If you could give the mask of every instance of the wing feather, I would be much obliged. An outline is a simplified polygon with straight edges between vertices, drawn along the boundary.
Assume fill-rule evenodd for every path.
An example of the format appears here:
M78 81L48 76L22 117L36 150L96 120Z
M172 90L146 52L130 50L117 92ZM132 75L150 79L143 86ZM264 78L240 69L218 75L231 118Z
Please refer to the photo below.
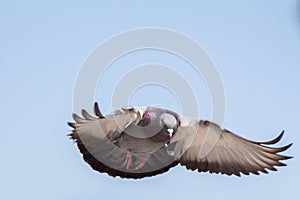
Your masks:
M220 173L223 174L240 176L241 173L248 175L251 173L258 175L259 172L268 173L268 171L266 170L277 171L276 166L285 166L286 164L279 161L293 158L288 156L278 154L290 148L292 144L281 147L277 147L267 146L270 145L277 144L282 138L284 134L284 130L275 139L265 142L257 142L245 139L227 130L222 128L215 124L207 121L190 119L190 123L187 123L187 119L185 117L185 126L180 126L171 141L171 143L175 143L174 151L175 157L179 159L180 164L186 166L187 169L196 170L200 172ZM203 156L201 153L202 148L206 145L212 145L211 150ZM214 136L219 134L219 137ZM213 141L215 137L215 142Z
M84 161L88 163L93 169L99 172L107 174L114 177L118 176L122 178L131 178L135 179L152 176L166 172L172 167L178 164L178 161L174 161L173 157L168 155L166 151L162 149L150 155L149 154L149 159L143 169L137 170L131 169L127 169L124 163L127 153L128 152L118 146L117 140L123 132L127 124L140 119L140 115L133 115L134 110L118 110L109 114L104 116L100 111L97 103L95 103L94 110L96 117L90 115L86 110L82 110L82 114L83 118L73 113L73 118L75 122L69 122L68 125L73 128L72 133L68 135L76 142L79 149L83 156ZM138 155L132 153L134 161L138 159Z

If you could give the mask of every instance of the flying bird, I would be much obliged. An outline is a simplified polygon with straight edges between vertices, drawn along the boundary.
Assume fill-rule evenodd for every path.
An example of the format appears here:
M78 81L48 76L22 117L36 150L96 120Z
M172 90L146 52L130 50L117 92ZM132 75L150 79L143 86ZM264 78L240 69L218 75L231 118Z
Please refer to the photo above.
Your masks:
M94 107L95 116L90 115L86 110L82 110L82 118L73 113L73 118L75 122L69 122L68 125L73 128L72 133L68 135L76 142L85 162L86 162L95 170L102 173L106 173L111 176L116 177L137 179L152 176L166 172L171 168L179 164L191 170L221 174L241 176L241 174L249 175L250 173L258 175L259 172L268 173L268 170L277 171L276 166L287 166L280 161L292 158L291 157L278 154L288 149L292 144L281 147L270 147L280 141L283 135L284 131L277 137L271 141L263 142L257 142L245 139L229 131L210 121L186 117L169 110L150 106L146 107L139 107L125 106L104 116L100 111L97 102Z

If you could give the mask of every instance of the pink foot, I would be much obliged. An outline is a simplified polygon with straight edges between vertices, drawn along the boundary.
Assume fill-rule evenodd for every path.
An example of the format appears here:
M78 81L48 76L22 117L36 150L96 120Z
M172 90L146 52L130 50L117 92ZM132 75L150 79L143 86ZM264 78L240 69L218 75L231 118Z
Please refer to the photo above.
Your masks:
M149 155L147 155L139 157L137 161L136 160L135 165L138 165L134 168L137 170L137 169L141 169L146 163L149 157Z
M127 171L132 164L132 156L130 152L127 152L127 154L125 160L123 164L123 167L126 166Z

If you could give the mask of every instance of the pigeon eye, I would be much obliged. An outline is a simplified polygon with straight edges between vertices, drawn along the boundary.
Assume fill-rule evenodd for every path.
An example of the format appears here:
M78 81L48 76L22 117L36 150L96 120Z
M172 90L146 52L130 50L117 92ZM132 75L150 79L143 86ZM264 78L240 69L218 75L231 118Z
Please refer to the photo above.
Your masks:
M155 116L157 115L153 112L149 111L147 112L145 112L143 116L143 118L150 119L157 117Z
M147 111L145 114L144 112L143 118L148 118L149 116Z

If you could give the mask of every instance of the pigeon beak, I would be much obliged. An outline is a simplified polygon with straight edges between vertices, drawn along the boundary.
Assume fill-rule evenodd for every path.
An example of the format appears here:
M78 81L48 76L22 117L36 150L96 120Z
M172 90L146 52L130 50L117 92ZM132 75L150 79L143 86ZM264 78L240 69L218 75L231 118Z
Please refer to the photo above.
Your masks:
M136 126L142 119L143 114L144 116L145 108L144 107L141 107L137 109L137 116L135 122Z
M137 125L140 121L142 118L141 114L139 113L141 112L137 112L135 121L135 125Z

